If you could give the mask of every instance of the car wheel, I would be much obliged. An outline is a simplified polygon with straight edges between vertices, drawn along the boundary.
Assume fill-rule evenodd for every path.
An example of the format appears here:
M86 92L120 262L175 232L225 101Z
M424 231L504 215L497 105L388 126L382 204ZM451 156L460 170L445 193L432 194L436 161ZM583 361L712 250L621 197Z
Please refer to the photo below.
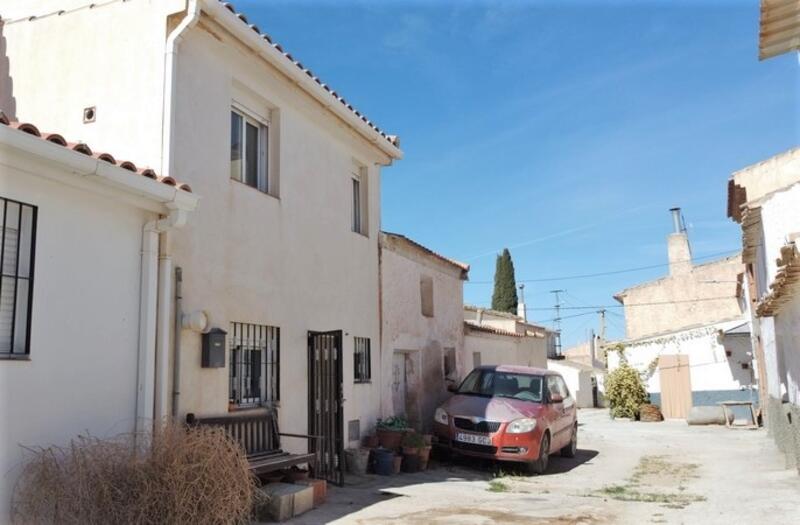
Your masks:
M578 430L576 423L573 428L571 439L569 444L563 448L562 448L560 452L562 457L572 458L576 456L577 450L577 438Z
M527 464L529 473L540 475L546 471L548 465L549 459L550 438L548 433L545 433L541 441L539 455L538 459Z

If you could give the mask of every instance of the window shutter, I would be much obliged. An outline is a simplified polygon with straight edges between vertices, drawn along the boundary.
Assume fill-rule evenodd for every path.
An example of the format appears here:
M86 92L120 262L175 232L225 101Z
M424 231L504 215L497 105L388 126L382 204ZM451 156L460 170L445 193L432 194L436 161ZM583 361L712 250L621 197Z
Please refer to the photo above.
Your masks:
M3 252L2 271L2 281L0 293L0 353L12 353L12 328L14 324L14 298L16 294L16 280L12 277L15 273L18 249L18 230L10 228L0 228L0 235L6 234Z

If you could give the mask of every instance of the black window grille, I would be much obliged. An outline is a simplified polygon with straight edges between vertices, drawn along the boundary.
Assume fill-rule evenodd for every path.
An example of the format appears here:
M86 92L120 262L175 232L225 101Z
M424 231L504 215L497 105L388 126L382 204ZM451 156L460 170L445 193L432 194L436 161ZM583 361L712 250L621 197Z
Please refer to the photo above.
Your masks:
M37 207L9 199L0 197L0 263L0 358L16 358L29 356L34 266Z
M354 337L354 383L365 383L371 381L371 342L369 338L358 337Z
M280 329L276 327L243 323L232 323L230 338L229 394L230 402L240 406L254 406L273 403L279 400L280 380Z

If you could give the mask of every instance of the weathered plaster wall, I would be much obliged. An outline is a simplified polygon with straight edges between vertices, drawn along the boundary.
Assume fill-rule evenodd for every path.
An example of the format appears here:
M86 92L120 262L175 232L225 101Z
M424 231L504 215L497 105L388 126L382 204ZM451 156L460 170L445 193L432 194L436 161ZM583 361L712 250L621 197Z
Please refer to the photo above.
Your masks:
M481 365L516 365L547 368L547 356L546 339L533 337L519 337L494 334L473 330L467 326L465 336L465 353L472 364L473 353L481 353Z
M13 164L24 166L24 170L11 168L11 154L0 149L0 196L38 206L30 357L28 361L0 360L0 523L7 523L9 497L23 457L23 446L67 445L79 433L103 438L134 430L136 415L140 259L142 226L156 215L104 194L96 194L37 176L46 172L53 173L62 168L27 157Z
M692 326L709 324L742 316L742 311L736 296L737 286L736 282L738 274L744 271L740 256L736 256L695 266L689 271L647 283L625 290L622 295L625 306L626 330L626 339L636 339Z
M396 387L393 375L393 360L395 352L408 352L411 362L416 364L407 387L407 405L412 413L404 414L425 429L429 428L435 410L448 396L443 365L445 348L454 348L456 357L456 374L454 378L456 385L470 369L471 358L465 354L462 324L463 283L460 270L392 242L387 242L384 236L381 258L382 336L380 378L375 378L381 385L381 416L395 415L392 389ZM422 316L421 309L420 279L424 276L433 278L434 316L430 317Z

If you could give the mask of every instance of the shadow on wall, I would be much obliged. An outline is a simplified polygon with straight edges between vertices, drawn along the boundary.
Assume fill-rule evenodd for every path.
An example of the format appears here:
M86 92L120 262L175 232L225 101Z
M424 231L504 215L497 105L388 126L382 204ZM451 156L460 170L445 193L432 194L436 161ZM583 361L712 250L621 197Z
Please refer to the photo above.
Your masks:
M10 120L16 120L16 103L13 94L13 80L10 75L10 63L7 54L7 44L4 32L4 24L0 21L0 110L4 112Z

